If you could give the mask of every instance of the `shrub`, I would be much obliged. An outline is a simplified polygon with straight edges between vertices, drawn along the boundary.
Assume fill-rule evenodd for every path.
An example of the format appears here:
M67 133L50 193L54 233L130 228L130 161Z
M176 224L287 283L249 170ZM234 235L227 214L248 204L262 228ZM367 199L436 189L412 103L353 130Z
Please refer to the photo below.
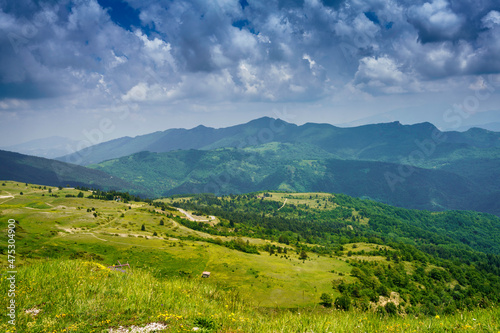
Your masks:
M326 307L331 307L332 305L333 299L331 295L326 293L323 293L320 298L321 299L321 303L320 304Z
M346 295L343 295L335 299L335 307L340 310L347 311L349 311L351 307L351 301L350 297Z
M388 302L385 306L385 310L387 314L392 315L396 315L398 313L397 308L395 304L391 302Z

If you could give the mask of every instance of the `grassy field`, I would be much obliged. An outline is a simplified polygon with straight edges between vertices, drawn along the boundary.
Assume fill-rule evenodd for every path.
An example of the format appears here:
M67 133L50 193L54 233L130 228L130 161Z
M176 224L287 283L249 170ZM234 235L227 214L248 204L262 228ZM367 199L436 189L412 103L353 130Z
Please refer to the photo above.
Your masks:
M2 251L0 255L2 271L7 271L7 235L6 226L8 218L20 221L16 233L16 263L19 267L17 289L18 319L17 332L103 332L112 327L138 325L158 322L168 325L167 332L191 331L196 326L203 332L314 332L459 331L473 328L485 332L498 332L500 317L498 308L459 313L441 318L419 317L383 317L374 312L360 313L355 311L346 313L319 305L321 293L330 293L334 298L340 294L331 287L334 280L352 282L357 279L350 275L353 260L373 260L386 265L386 258L360 254L382 246L364 243L348 244L339 256L319 256L310 252L308 260L301 260L293 247L287 246L287 254L272 255L262 250L257 254L244 253L202 240L217 238L224 242L235 237L218 237L190 229L171 219L168 214L184 217L180 211L161 211L143 202L126 203L85 198L92 193L82 192L85 197L78 197L80 191L75 189L46 187L10 182L0 182L0 220L2 224ZM318 193L296 194L274 193L265 200L275 200L286 204L305 205L323 210L330 194ZM131 264L126 274L106 269L119 262ZM256 245L273 244L280 247L285 245L261 239L242 238ZM6 306L8 282L2 278L2 306ZM8 332L10 327L5 316L0 328ZM210 279L200 279L202 271L211 271ZM41 310L35 316L30 309ZM413 269L408 262L408 272Z
M108 332L111 328L136 326L143 327L152 323L162 324L165 332L187 332L195 330L199 332L395 332L498 332L500 315L498 307L466 312L460 312L450 316L442 317L387 316L369 312L346 312L318 306L294 311L286 310L257 308L234 290L225 290L205 279L188 279L184 278L158 279L145 270L130 269L127 274L110 270L98 263L78 260L48 260L20 268L18 274L18 305L17 332ZM5 321L0 327L4 332L15 332ZM7 280L1 279L2 290L7 288ZM7 298L2 296L2 306L6 305Z
M166 217L163 213L144 203L125 203L64 196L69 195L77 196L80 191L72 189L62 189L52 188L52 193L60 197L49 196L48 189L44 190L8 181L3 190L13 193L24 191L23 195L17 195L1 205L3 223L10 217L18 220L23 231L19 233L17 244L20 264L46 258L63 258L95 260L106 265L112 265L118 261L130 263L133 267L151 270L156 277L167 278L180 275L198 277L206 270L212 272L208 283L223 285L227 288L234 288L260 306L295 307L314 306L323 292L337 294L332 288L332 279L343 279L348 282L355 278L347 276L351 269L345 258L332 258L311 254L308 260L299 260L296 252L290 246L286 257L276 254L272 256L262 251L260 255L244 253L214 244L181 239L190 235L205 238L214 238L214 236L189 229ZM261 239L243 238L253 244L262 245L266 243L284 246ZM221 241L227 241L233 238L220 236ZM6 264L6 256L2 255L2 265ZM178 216L183 216L181 212L173 212ZM140 231L143 224L146 231ZM365 247L374 247L370 243ZM163 218L164 225L159 224Z

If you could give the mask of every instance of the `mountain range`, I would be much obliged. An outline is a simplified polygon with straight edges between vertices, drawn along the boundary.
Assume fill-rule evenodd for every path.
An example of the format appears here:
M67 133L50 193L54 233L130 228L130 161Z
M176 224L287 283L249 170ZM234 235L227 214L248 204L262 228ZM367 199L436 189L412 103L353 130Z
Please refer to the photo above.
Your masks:
M342 128L327 124L308 123L299 126L277 119L263 117L244 124L218 129L200 126L190 129L172 129L135 137L125 137L105 142L56 159L58 160L81 165L95 164L109 159L122 157L143 151L162 153L171 151L192 149L207 150L219 148L242 148L271 142L292 143L306 143L314 145L342 159L369 160L402 163L415 151L424 150L425 158L416 161L416 166L432 166L436 163L446 163L448 158L459 158L451 154L457 153L476 157L481 154L490 157L493 149L499 158L500 133L474 128L464 132L441 132L434 125L427 123L404 125L398 122L377 124L348 128Z
M218 194L241 193L263 190L335 192L371 199L401 207L433 210L456 209L480 211L500 215L500 133L472 127L466 132L442 132L430 123L406 125L396 122L342 128L326 124L307 123L300 126L277 119L263 117L241 125L218 129L201 126L190 129L172 129L131 138L126 137L102 143L72 154L56 158L63 166L77 167L66 162L82 165L81 169L74 169L73 182L97 184L102 181L104 187L146 194L151 197L166 196L174 194L209 192ZM95 181L89 171L100 171Z
M15 152L27 155L48 158L55 158L64 154L68 152L67 147L71 147L75 146L77 142L74 140L58 136L53 136L45 138L33 140L15 145L0 147L0 149L8 151Z

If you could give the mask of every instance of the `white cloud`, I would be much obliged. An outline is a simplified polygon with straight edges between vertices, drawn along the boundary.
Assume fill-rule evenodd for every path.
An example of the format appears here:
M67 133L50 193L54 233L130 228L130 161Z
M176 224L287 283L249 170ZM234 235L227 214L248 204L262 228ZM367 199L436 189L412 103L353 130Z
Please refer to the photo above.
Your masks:
M376 93L378 92L387 93L403 93L415 89L414 80L400 70L400 66L392 59L386 56L383 56L378 58L372 57L366 57L360 60L358 70L354 78L354 83L358 88Z
M135 35L143 42L144 46L143 52L146 52L147 56L154 61L155 65L162 67L168 65L174 70L176 70L176 66L175 61L171 53L171 45L160 39L155 37L151 40L139 30L136 30Z
M408 14L411 22L416 26L420 33L420 37L424 42L454 38L461 29L463 24L465 21L463 17L452 10L447 0L434 0L431 2L427 2L420 6L416 5L409 8Z
M496 26L500 25L500 12L496 11L497 10L492 10L485 16L481 20L484 27L488 28L492 28Z
M149 88L146 82L141 82L140 83L133 87L123 96L123 100L126 101L142 101L146 100L148 93Z

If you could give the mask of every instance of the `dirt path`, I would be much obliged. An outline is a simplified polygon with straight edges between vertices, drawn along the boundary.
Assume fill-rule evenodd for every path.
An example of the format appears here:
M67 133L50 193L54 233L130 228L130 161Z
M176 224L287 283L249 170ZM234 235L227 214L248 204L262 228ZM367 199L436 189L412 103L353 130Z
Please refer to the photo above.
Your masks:
M0 205L5 203L9 201L14 199L15 197L20 195L21 194L16 194L12 195L10 192L6 191L4 191L10 195L6 196L0 196L0 199L4 199L8 198L8 199L0 203ZM32 191L30 192L23 193L26 194L37 193L40 191ZM46 192L49 190L41 190L41 192Z
M6 195L0 196L0 199L9 199L7 200L6 200L0 203L1 204L2 204L11 200L14 199L15 196L10 193L11 192L6 191L4 191L10 195Z
M209 219L201 219L193 217L191 214L184 210L180 208L177 208L177 210L186 216L189 220L197 222L207 222L215 220L215 216L209 216Z
M278 210L278 211L284 207L287 201L287 198L285 198L285 200L283 204Z

